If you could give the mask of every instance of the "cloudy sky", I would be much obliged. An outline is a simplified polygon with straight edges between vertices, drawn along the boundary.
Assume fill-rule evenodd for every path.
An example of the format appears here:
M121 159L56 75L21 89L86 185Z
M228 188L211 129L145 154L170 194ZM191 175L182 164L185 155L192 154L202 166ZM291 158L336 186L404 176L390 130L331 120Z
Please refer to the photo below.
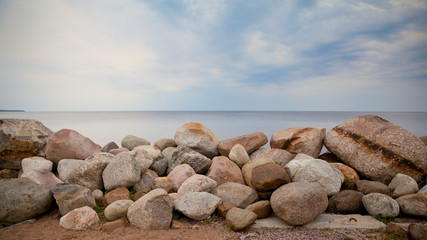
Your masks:
M206 110L283 110L380 111L427 111L427 0L352 1L332 0L310 1L255 1L239 0L167 1L114 0L90 1L85 0L49 1L0 0L0 109L23 109L29 111L53 111Z

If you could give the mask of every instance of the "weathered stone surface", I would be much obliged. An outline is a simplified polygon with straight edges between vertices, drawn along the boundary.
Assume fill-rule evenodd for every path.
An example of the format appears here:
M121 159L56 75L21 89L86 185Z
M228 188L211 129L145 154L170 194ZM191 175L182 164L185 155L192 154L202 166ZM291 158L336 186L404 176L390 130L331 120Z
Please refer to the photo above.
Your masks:
M270 202L269 200L264 200L253 203L245 208L245 209L253 212L257 215L257 218L265 218L271 215L272 211L271 207Z
M343 174L345 179L344 181L345 185L344 187L347 188L354 188L355 185L357 181L361 180L360 179L356 171L350 167L344 164L340 163L330 163L331 165L332 166L337 169Z
M285 167L291 178L293 182L318 182L325 190L329 197L339 192L344 181L344 175L340 171L333 167L327 162L323 160L317 159L302 159L295 159L289 162Z
M250 154L249 153L250 160L253 160L254 159L263 157L267 152L267 151L271 149L272 148L268 148L262 147L255 151Z
M403 196L396 199L396 200L400 207L400 209L402 213L427 218L427 193L418 193L416 194L412 194Z
M60 221L60 225L65 228L67 229L78 230L86 230L91 226L99 222L100 220L97 214L92 208L85 206L84 207L78 208L71 211L62 217L61 217Z
M358 191L352 190L344 190L340 192L339 192L331 197L329 200L328 209L329 212L334 213L340 213L344 214L357 213L361 210L362 206L362 198L364 194Z
M203 155L187 147L183 146L178 146L172 154L171 159L168 163L168 173L169 173L177 166L181 164L187 164L191 166L197 174L198 173L202 173L206 172L209 168L211 164L211 159L210 159ZM164 150L165 151L168 149Z
M178 190L179 194L183 195L190 192L211 192L216 186L217 188L217 182L214 180L206 176L198 174L195 174L187 179L181 186Z
M152 165L151 165L150 169L156 172L159 176L163 176L165 173L168 167L168 162L162 157L160 157L154 160Z
M164 158L168 163L168 164L173 160L172 156L173 154L177 149L177 147L169 147L165 148L162 152L162 155Z
M248 154L250 154L258 149L264 145L268 142L268 138L267 137L264 133L260 132L254 132L256 133L252 133L225 140L221 141L219 145L218 146L219 153L224 156L229 157L229 153L234 145L239 144L241 144L245 149Z
M17 170L21 169L21 159L38 155L40 156L44 155L44 149L47 142L52 133L50 129L46 128L43 124L38 121L30 119L0 119L0 168L17 169Z
M104 170L102 174L103 177L104 187L107 190L111 190L118 187L131 187L140 180L141 174L145 172L151 165L153 161L150 154L144 150L137 149L137 150L128 152L124 152L120 153L113 158Z
M112 149L109 151L107 152L112 154L115 155L116 155L122 152L129 152L130 150L126 148L115 148L117 149Z
M257 192L252 188L242 184L230 182L229 182L222 184L214 189L211 193L217 196L223 200L223 202L230 202L234 204L238 207L240 208L244 208L256 201L258 197Z
M36 184L26 178L16 178L14 179L0 179L0 223L17 223L34 217L48 210L52 203L52 194L48 186Z
M186 216L192 219L197 220L203 220L208 218L222 202L222 200L216 196L212 194L205 192L190 192L173 201L176 210L182 213Z
M319 155L323 146L323 141L325 137L325 128L298 127L290 128L283 130L275 132L272 136L270 140L270 144L271 148L284 149L292 153L303 153L311 156L317 158Z
M115 230L120 228L124 228L128 225L126 221L122 218L116 220L115 221L107 222L102 225L101 230L103 232L113 232Z
M196 173L190 165L186 164L182 164L177 166L168 174L168 176L172 183L173 188L171 189L176 192L185 181L186 180L190 177L196 174Z
M106 207L115 202L116 201L122 200L126 200L130 199L130 194L129 190L125 187L120 187L108 192L104 197L104 206Z
M277 164L270 158L259 158L251 161L244 165L242 169L243 174L246 184L258 191L263 191L263 192L275 189L281 185L290 182L290 178L288 174L284 169L284 168Z
M389 222L386 227L385 232L389 234L391 234L392 238L402 240L408 240L408 233L398 224L394 222Z
M83 186L88 188L92 191L96 189L103 189L104 187L102 176L102 174L107 165L110 163L115 156L113 154L101 152L87 158L85 161L73 168L66 179L66 182Z
M107 152L107 154L110 150L114 149L118 149L120 147L114 142L110 142L108 143L104 146L101 148L101 152Z
M229 213L227 212L233 208L237 207L236 205L230 202L224 202L220 204L217 208L217 210L220 215L221 216L225 218L227 213Z
M238 165L224 156L219 156L221 157L216 157L212 159L212 163L206 175L208 177L215 180L216 181L218 185L220 185L226 182L234 182L242 184L245 184L241 170Z
M395 198L406 195L417 193L419 189L416 181L411 177L407 175L398 173L392 180L388 186L388 188L392 194L392 197Z
M149 169L142 174L140 180L134 184L133 188L135 191L139 191L143 190L147 192L154 188L155 180L158 176L159 175L155 172Z
M150 142L147 140L143 138L131 135L127 135L126 137L122 139L121 146L124 148L126 148L132 151L135 147L143 145L150 145Z
M270 200L271 206L275 214L278 216L288 224L293 225L302 225L312 221L326 210L328 206L328 198L324 188L320 184L313 182L292 182L281 187L274 191Z
M155 147L161 151L162 151L167 148L170 147L177 147L177 144L176 144L174 139L161 139L157 140L154 144L154 148Z
M155 189L140 198L135 202L128 208L127 217L131 224L140 228L148 230L163 229L169 229L172 219L172 212L174 204L173 204L172 200L165 190L161 189Z
M64 215L71 211L71 210L85 206L91 207L91 208L96 206L96 203L91 191L88 188L73 184L63 183L62 184L58 184L51 190L58 206L60 211L61 215Z
M18 171L10 169L2 169L4 170L0 170L0 179L7 179L18 178Z
M162 188L163 189L167 192L169 192L171 191L173 186L171 180L167 177L157 177L155 180L154 189L158 188Z
M410 224L408 228L408 234L411 240L423 240L427 239L427 224L415 223L411 224Z
M370 194L363 196L362 201L364 206L370 215L375 216L380 214L384 217L396 217L399 213L399 206L398 202L387 195L379 193L370 193Z
M30 170L43 171L52 171L52 167L53 165L52 161L46 160L45 158L41 157L31 157L29 158L24 158L21 163L23 173Z
M101 151L101 147L93 142L88 138L73 130L67 129L62 129L57 132L53 133L49 139L46 145L46 159L51 160L57 167L58 162L63 159L85 159L92 155Z
M98 189L97 189L93 191L92 190L92 194L94 198L96 203L100 205L102 204L104 197L104 195L102 191Z
M134 201L126 199L128 200L119 200L115 201L107 206L104 211L104 216L105 216L107 220L112 221L117 219L123 217L127 216L127 212L129 207L134 203L132 202Z
M177 145L181 145L186 146L210 158L214 157L214 156L218 155L218 151L219 139L212 131L202 124L197 122L190 122L185 124L178 128L175 134L175 141Z
M84 160L72 159L63 159L58 162L57 170L59 179L63 180L61 181L66 181L66 180L71 172L75 168L80 164L84 162Z
M34 183L42 185L45 185L51 188L57 184L62 183L64 182L62 181L55 176L52 172L48 171L43 171L29 170L21 175L21 178L27 178L34 182Z
M381 182L364 180L360 180L356 182L357 190L365 194L374 193L380 193L388 195L390 195L390 191L389 191L387 186Z
M427 146L417 137L408 131L397 125L379 117L374 115L365 115L356 117L335 127L326 135L325 142L325 146L345 163L360 173L365 177L373 180L388 184L396 174L400 173L408 175L420 182L427 171Z
M263 157L270 158L276 163L284 167L292 160L294 159L296 155L287 151L283 149L268 149L263 156Z
M140 145L142 146L138 146L133 149L133 150L140 149L147 151L151 156L153 160L157 159L157 158L161 157L161 151L157 149L150 145Z
M229 155L229 159L238 165L240 168L248 162L249 162L250 159L248 154L245 149L241 144L235 144L231 149Z
M230 210L226 215L226 221L227 225L231 230L235 231L239 231L243 230L247 228L254 223L257 218L257 216L254 212L244 209L237 208L235 207Z

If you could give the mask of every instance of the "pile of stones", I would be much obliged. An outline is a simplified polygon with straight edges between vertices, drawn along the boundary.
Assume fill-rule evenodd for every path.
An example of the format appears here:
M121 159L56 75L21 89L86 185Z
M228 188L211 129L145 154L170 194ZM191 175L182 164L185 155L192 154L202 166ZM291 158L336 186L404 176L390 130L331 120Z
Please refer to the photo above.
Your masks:
M84 230L100 221L96 211L101 212L109 222L104 225L125 223L125 218L131 225L144 229L169 229L173 219L182 216L195 220L209 219L215 211L226 220L228 227L235 231L246 229L258 219L276 215L289 225L300 226L311 222L323 213L358 214L386 217L408 216L427 218L427 189L425 185L427 169L427 146L421 139L399 126L377 116L367 115L353 118L335 127L326 134L325 128L299 127L277 131L271 137L269 143L271 148L262 148L268 141L267 136L260 131L221 141L213 132L201 123L189 122L178 128L173 139L160 139L152 145L145 138L129 135L123 139L120 147L113 141L102 147L75 131L66 128L54 133L36 120L0 119L0 214L0 222L5 225L17 223L33 218L56 206L62 216L59 223L63 228ZM321 154L324 145L329 151Z

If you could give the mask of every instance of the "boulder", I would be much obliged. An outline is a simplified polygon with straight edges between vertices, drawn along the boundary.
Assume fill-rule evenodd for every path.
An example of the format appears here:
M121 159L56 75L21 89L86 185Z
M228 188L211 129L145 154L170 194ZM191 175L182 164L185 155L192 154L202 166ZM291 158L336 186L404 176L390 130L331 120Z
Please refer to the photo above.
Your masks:
M344 191L339 192L331 197L329 200L328 207L328 211L332 213L350 214L354 213L358 213L362 208L362 198L364 194L358 191L352 190L342 190Z
M257 218L265 218L271 215L272 211L271 207L270 202L269 200L261 200L263 201L258 201L252 204L247 206L245 209L253 212L257 215Z
M423 240L427 239L427 224L415 223L413 223L409 225L408 230L408 234L411 240Z
M66 182L83 186L88 188L92 191L96 189L103 189L104 187L102 176L102 174L107 165L110 163L115 156L113 154L102 152L96 154L91 156L77 166L71 171L66 179Z
M155 179L155 183L153 187L154 189L158 188L162 188L163 189L167 192L169 193L172 189L172 184L171 180L167 177L158 177Z
M183 146L178 146L172 154L171 159L168 163L168 173L169 173L177 166L181 164L187 164L191 166L197 174L198 173L202 173L206 172L209 168L211 164L211 159L210 159L203 155L187 147ZM164 150L165 151L168 149Z
M385 233L390 234L391 237L392 235L392 239L407 240L409 240L407 231L406 231L397 223L393 222L389 222L386 227L385 232Z
M129 200L130 198L130 193L128 189L124 187L119 187L105 194L104 199L104 204L102 204L106 207L115 202L115 201L124 200Z
M58 162L57 170L59 179L60 179L65 182L69 175L73 170L75 168L80 164L84 162L84 160L70 159L63 159Z
M121 218L114 221L108 222L107 222L102 225L101 230L103 232L113 232L115 230L120 228L121 229L125 228L128 224L123 218Z
M400 197L406 195L417 193L419 189L416 181L411 177L407 175L398 173L392 180L388 186L388 188L392 194L392 197L395 198Z
M342 183L344 182L344 175L340 171L333 167L327 162L323 160L317 159L306 159L302 158L300 159L295 159L291 161L286 165L286 169L290 176L293 182L318 182L325 190L328 196L332 196L340 191Z
M337 163L342 161L334 154L328 151L326 152L321 154L318 158L326 161L330 163Z
M176 210L180 212L189 218L196 220L204 220L208 218L222 202L222 200L216 196L212 194L205 192L190 192L183 195L177 199L173 202Z
M92 208L85 206L84 207L78 208L71 211L62 217L60 219L60 226L61 226L67 229L77 230L81 230L85 231L86 230L91 226L100 222L100 220L97 214Z
M206 175L208 177L216 181L218 185L220 185L226 182L234 182L242 184L245 184L241 170L237 164L230 160L226 157L222 156L218 157L216 157L212 159L212 163Z
M161 151L162 151L167 148L170 147L177 147L177 144L176 144L174 139L161 139L157 140L154 144L154 148L155 147Z
M273 192L270 201L271 206L275 214L278 216L288 224L293 226L298 225L303 225L312 221L326 210L328 206L328 197L323 187L319 184L315 182L293 182L282 186Z
M87 206L91 208L96 206L96 203L91 191L88 188L73 184L63 183L62 184L58 184L51 190L58 206L60 211L61 215L64 215L71 211L71 210L85 206Z
M384 217L395 217L400 214L399 213L399 206L398 202L387 195L379 193L371 193L362 197L362 201L364 206L370 215L375 216L380 214Z
M101 148L101 152L107 152L107 154L110 150L114 149L118 149L120 147L114 142L110 142L108 143L104 146Z
M390 195L390 191L389 191L387 186L381 182L364 180L360 180L356 182L356 184L357 190L363 193L363 194L376 193L380 193L388 195Z
M325 142L325 146L345 163L356 170L365 177L385 184L389 184L393 177L399 173L405 174L410 176L418 182L422 180L427 171L427 146L417 137L413 134L399 126L386 120L374 115L365 115L356 117L335 127L326 135Z
M233 146L237 144L241 144L245 149L248 154L250 154L258 149L264 145L268 142L268 138L267 137L264 133L260 132L254 132L256 133L252 133L225 140L221 141L218 146L219 153L223 156L229 157L229 154Z
M104 195L102 191L98 189L97 189L93 191L92 190L92 194L94 198L96 203L100 205L102 205L102 203L104 199Z
M294 159L296 155L287 151L283 149L268 149L264 154L262 157L270 158L271 159L276 163L284 167L292 160Z
M138 146L133 149L133 150L140 149L147 151L151 156L153 160L155 160L160 157L161 157L161 151L157 149L150 145L140 145L142 146Z
M325 128L299 127L295 127L275 132L272 136L270 140L270 144L271 148L284 149L292 153L303 153L311 156L317 158L319 155L323 146L323 141L325 137Z
M140 198L136 201L128 208L127 217L130 223L131 224L138 227L142 229L151 230L169 229L172 219L173 204L172 200L165 190L161 189L155 189Z
M274 190L281 185L285 184L290 182L290 178L288 174L285 169L281 166L275 163L272 159L268 158L259 158L251 161L244 165L242 169L243 174L246 184L260 192L265 192L269 191Z
M112 221L127 216L127 212L129 207L134 203L132 202L134 201L126 199L128 200L119 200L115 201L107 206L104 211L104 215L107 220Z
M250 159L250 161L254 159L263 157L271 148L267 148L263 147L253 152L249 155Z
M226 215L226 219L227 227L234 231L241 231L247 228L254 223L257 218L257 216L254 212L244 209L237 208L235 207L230 210Z
M340 171L344 176L344 187L348 189L353 189L357 181L361 180L360 179L356 171L350 167L344 164L340 163L330 163L331 165L332 166Z
M155 172L149 169L142 174L140 180L134 184L133 188L135 191L139 191L143 190L147 192L148 192L153 189L153 188L155 184L155 180L158 176L159 175Z
M219 139L212 131L202 124L197 122L190 122L185 124L178 128L175 134L175 141L177 145L182 145L190 148L210 158L218 155L218 151Z
M182 184L183 183L190 177L196 174L192 167L190 165L186 164L182 164L177 166L168 174L168 176L172 183L173 191L178 191L178 190Z
M140 180L141 174L145 172L151 165L153 161L150 154L144 150L137 149L137 150L128 152L124 152L120 153L113 158L104 170L102 174L105 189L110 190L114 189L118 187L131 187Z
M131 135L127 135L126 137L122 139L121 145L123 148L127 148L129 150L133 150L135 147L143 145L150 145L150 142L147 140L143 138Z
M21 163L22 167L22 172L25 173L25 172L30 170L43 171L50 171L51 173L52 169L53 163L50 161L42 157L31 157L29 158L24 158Z
M63 181L62 181L55 176L52 172L48 171L43 171L29 170L21 175L21 178L27 178L37 184L44 185L48 186L50 188L54 187L56 184L63 183Z
M217 182L214 180L206 176L198 174L195 174L189 178L182 184L178 190L178 194L183 195L190 192L211 192L216 186L217 188Z
M400 207L400 210L402 213L427 218L427 193L419 193L415 194L412 194L403 196L396 199L396 200Z
M67 129L62 129L52 134L48 141L46 145L46 159L51 160L57 167L58 162L63 159L85 159L92 155L101 151L101 147L93 142L88 138L73 130Z
M214 189L211 193L222 199L223 202L230 202L234 204L240 208L244 208L256 201L258 197L257 192L252 188L242 184L230 182L222 184Z
M4 170L0 170L0 179L7 179L18 178L18 171L10 169L2 169Z
M250 159L248 154L245 149L241 144L235 144L231 149L229 155L229 159L238 165L240 168L248 162L249 162Z
M153 160L153 164L150 167L150 169L156 172L159 176L163 176L165 173L168 167L168 162L162 157L156 158L158 159Z
M52 203L52 194L48 186L36 184L26 178L16 178L14 179L0 179L0 223L5 223L9 224L14 223L18 223L36 216L43 213L49 209Z
M225 218L227 213L229 213L227 212L233 208L237 207L236 205L230 202L224 202L222 203L217 207L217 212L218 210L219 215Z
M173 154L177 149L177 147L168 147L162 151L162 155L164 158L168 163L168 164L173 160L172 156Z
M122 152L129 152L130 150L126 148L115 148L117 149L112 149L109 151L107 152L114 155L117 155Z
M43 156L46 143L53 132L38 121L30 119L0 119L0 168L16 169L17 170L21 169L21 160L28 157L37 156Z

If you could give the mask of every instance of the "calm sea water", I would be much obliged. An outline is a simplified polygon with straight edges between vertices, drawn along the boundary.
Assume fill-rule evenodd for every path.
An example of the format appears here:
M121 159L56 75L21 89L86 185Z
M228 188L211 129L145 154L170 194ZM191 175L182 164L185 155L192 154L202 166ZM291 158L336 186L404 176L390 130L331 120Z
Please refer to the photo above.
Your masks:
M358 115L375 114L401 126L418 136L427 135L427 112L295 112L219 111L208 112L196 111L192 112L180 111L176 112L170 111L145 111L141 112L0 112L0 118L10 118L35 119L41 122L53 131L57 131L64 128L73 129L91 139L96 143L102 146L113 140L120 145L122 138L130 134L145 138L152 143L161 138L173 138L176 130L183 124L192 121L200 122L209 128L222 140L249 133L259 131L264 132L269 139L274 132L292 127L324 127L328 131L335 126Z

